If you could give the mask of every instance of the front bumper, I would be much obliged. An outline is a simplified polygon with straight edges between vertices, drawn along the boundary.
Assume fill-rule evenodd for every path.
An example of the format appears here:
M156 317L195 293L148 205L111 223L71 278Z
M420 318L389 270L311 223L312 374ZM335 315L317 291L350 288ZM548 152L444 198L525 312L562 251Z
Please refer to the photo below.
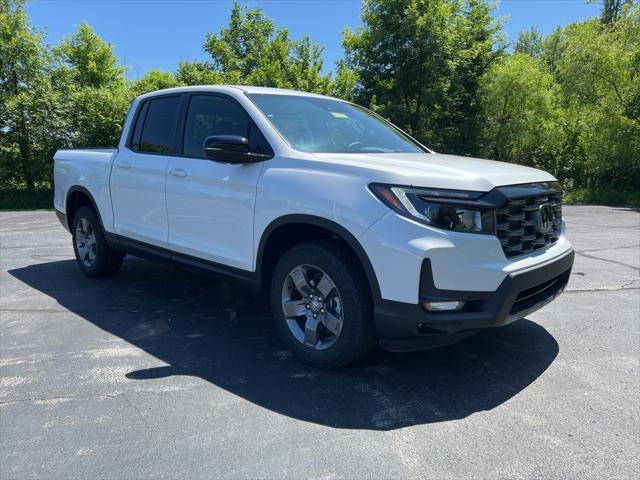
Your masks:
M562 255L551 260L533 267L508 274L495 292L442 290L435 287L430 262L427 258L422 265L420 284L420 302L431 301L464 300L466 304L462 310L454 312L429 312L424 310L421 305L380 299L373 305L377 332L380 343L383 348L393 351L408 351L445 345L457 341L482 329L506 325L533 312L555 299L564 289L569 279L574 260L574 250L569 250Z

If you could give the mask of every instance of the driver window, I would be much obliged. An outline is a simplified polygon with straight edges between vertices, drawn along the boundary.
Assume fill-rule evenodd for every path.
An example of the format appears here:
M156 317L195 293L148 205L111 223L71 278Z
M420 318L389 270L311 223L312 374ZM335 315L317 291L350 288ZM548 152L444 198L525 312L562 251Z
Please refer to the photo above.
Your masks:
M205 158L203 145L206 138L213 135L235 135L249 138L249 118L245 111L234 102L222 97L207 95L195 95L191 97L186 118L182 154L187 157L198 158Z

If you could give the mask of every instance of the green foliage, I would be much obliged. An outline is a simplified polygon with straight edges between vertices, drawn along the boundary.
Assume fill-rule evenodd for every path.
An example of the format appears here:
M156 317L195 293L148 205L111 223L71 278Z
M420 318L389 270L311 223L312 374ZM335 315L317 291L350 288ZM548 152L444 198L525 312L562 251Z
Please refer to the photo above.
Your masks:
M222 76L217 72L214 71L212 66L207 62L180 62L175 77L178 84L183 85L211 85L224 83Z
M631 5L634 0L587 0L588 3L602 3L601 21L606 24L615 23L619 19L623 13L624 9Z
M637 4L634 8L624 10L622 17L614 24L604 25L596 20L573 25L567 28L564 35L564 48L556 77L562 89L564 104L569 116L576 119L572 133L576 136L577 150L583 164L584 177L575 179L575 187L606 188L615 185L623 189L633 189L640 185L640 118L637 107L640 94L640 85L638 73L638 59L640 55L640 9Z
M366 0L361 14L364 26L355 31L345 30L344 43L348 65L357 72L359 78L355 98L361 103L371 106L419 139L437 149L459 153L473 153L477 148L477 139L479 106L477 97L480 77L500 54L502 48L498 33L500 26L491 16L491 6L484 1L476 0L457 1L445 0Z
M76 32L53 48L45 45L42 33L31 27L24 8L24 0L0 0L0 206L48 206L53 154L57 148L115 145L131 101L139 94L180 85L245 84L289 88L332 95L371 107L436 150L466 155L481 155L549 170L563 182L573 200L637 205L640 180L640 5L634 0L602 0L602 17L561 27L545 37L534 27L519 34L512 53L506 52L501 23L492 17L493 5L489 0L364 0L361 29L344 31L345 56L329 74L324 72L322 48L306 37L293 39L286 28L277 27L261 10L234 5L228 26L207 35L203 46L210 60L178 63L175 73L151 70L137 80L128 82L112 48L87 24L78 25ZM19 192L26 187L33 192L29 198Z
M502 56L504 48L501 23L493 19L491 13L493 5L483 0L465 0L460 2L461 10L454 27L454 36L453 75L436 126L441 136L440 145L443 150L462 155L476 155L479 150L479 134L482 128L481 101L479 90L482 78L494 62Z
M67 97L64 103L67 109L65 113L67 137L63 145L73 148L92 147L112 147L117 145L125 118L132 98L125 88L98 88L94 87L78 88L72 86L67 92Z
M113 52L113 47L105 42L97 35L92 27L86 24L82 24L77 27L77 32L73 35L62 40L61 45L54 49L54 55L58 57L60 63L58 75L65 76L77 86L98 88L103 87L119 87L124 85L124 68L118 65L118 61Z
M606 23L594 20L573 24L564 29L559 28L546 38L536 40L535 55L520 41L515 53L490 70L483 80L484 91L482 95L486 121L483 134L484 154L503 160L533 165L549 170L561 180L569 190L583 191L582 198L615 198L609 193L617 188L621 198L631 198L625 193L637 190L640 180L640 118L638 109L640 93L640 10L637 3L621 10L616 21ZM522 34L520 40L531 37Z
M358 82L358 74L352 69L348 65L344 60L340 60L337 64L336 69L336 74L333 81L332 89L330 94L335 97L344 99L349 101L353 101L356 86Z
M624 190L608 189L600 190L581 188L567 192L565 198L565 202L573 204L593 204L613 206L623 206L636 208L640 208L640 191L636 190Z
M0 210L22 210L45 209L53 209L53 190L49 188L45 187L43 188L37 188L33 190L28 190L21 188L0 188Z
M533 26L529 30L525 30L520 32L514 48L515 53L527 54L535 58L539 58L542 56L544 49L544 39L541 33L537 27Z
M131 97L125 83L124 75L125 69L120 66L113 52L113 47L102 40L89 25L81 24L73 35L62 40L61 44L53 50L54 62L53 81L56 91L60 93L61 125L62 136L60 146L71 147L112 146L117 143Z
M483 148L485 155L501 161L525 163L532 166L546 167L545 163L556 156L562 142L557 133L559 129L560 113L558 107L558 89L554 82L553 76L545 70L541 62L526 54L513 54L493 65L483 80L481 96L483 107L484 128L482 132Z
M268 18L260 8L255 9L243 8L236 3L233 7L229 25L216 34L208 33L203 49L211 56L212 71L217 74L216 78L220 83L241 84L295 89L320 93L329 93L333 87L330 75L323 75L322 48L315 44L307 37L292 41L286 28L276 28L272 20Z
M174 75L169 72L165 72L155 69L151 69L141 78L131 83L130 88L131 93L134 98L140 95L157 90L175 87L180 85L180 84Z
M2 0L0 6L0 188L5 188L23 185L32 190L38 181L48 179L49 173L46 166L37 160L51 152L51 126L57 121L50 114L56 98L51 86L48 73L48 65L49 55L42 43L42 34L31 27L28 21L22 0Z

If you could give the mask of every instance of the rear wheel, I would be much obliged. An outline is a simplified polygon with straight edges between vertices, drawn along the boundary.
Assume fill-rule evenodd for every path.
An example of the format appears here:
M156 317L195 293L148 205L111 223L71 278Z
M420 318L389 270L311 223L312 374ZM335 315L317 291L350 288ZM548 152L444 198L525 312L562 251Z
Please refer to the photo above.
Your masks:
M76 212L74 216L72 230L73 245L77 263L85 275L94 278L104 278L112 276L120 269L124 256L110 248L106 241L105 237L96 214L90 206L82 206Z
M280 334L289 347L301 358L314 366L322 368L336 368L356 361L370 351L375 344L375 334L372 319L371 301L366 279L353 255L337 242L327 241L314 241L295 246L284 255L276 267L271 284L271 302L276 324Z

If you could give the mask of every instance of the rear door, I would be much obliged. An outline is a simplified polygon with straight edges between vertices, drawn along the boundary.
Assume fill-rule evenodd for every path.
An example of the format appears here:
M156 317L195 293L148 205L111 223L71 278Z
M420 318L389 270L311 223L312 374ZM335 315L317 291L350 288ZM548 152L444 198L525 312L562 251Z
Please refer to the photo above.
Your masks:
M186 109L183 137L179 155L171 158L168 169L166 194L169 223L169 245L171 250L229 266L249 270L253 269L253 221L257 182L263 163L231 164L218 163L205 158L203 146L205 138L212 135L239 135L249 139L253 152L268 153L272 151L264 138L241 105L231 98L220 94L192 94Z
M139 107L126 148L120 150L114 163L111 178L111 189L114 212L114 222L116 233L132 239L163 247L167 247L168 225L165 192L167 168L171 157L175 150L177 126L180 112L185 97L180 95L154 97L144 101Z

